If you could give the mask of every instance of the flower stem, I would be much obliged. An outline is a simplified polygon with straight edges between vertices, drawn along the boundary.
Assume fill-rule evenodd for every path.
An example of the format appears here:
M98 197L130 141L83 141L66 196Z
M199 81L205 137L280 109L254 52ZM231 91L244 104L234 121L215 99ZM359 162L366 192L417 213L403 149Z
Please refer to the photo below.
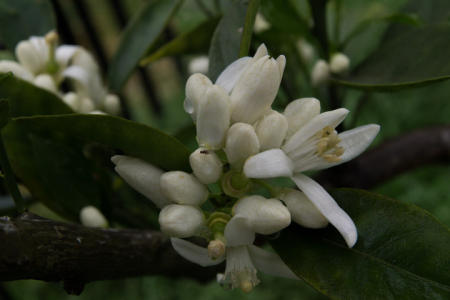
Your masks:
M260 0L250 0L247 8L244 26L241 41L239 53L239 57L242 57L247 56L250 48L251 41L253 30L255 20L258 9L259 8Z

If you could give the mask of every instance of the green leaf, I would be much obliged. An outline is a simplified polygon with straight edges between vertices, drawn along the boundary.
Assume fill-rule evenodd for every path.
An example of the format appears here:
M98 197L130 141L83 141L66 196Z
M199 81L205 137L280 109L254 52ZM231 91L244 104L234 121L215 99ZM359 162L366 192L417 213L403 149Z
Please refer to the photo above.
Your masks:
M193 54L200 53L205 50L208 46L215 28L220 18L216 17L205 21L201 23L190 31L183 33L177 37L154 52L149 54L147 57L141 60L140 65L143 66L153 62L164 57L185 54Z
M263 0L261 2L261 11L264 16L269 23L275 28L284 33L290 33L294 34L298 36L303 36L307 35L309 39L311 36L308 24L306 20L300 14L297 9L290 0L281 1Z
M335 229L330 226L326 229L320 230L303 229L297 226L292 226L287 230L282 231L279 239L272 241L272 245L289 267L302 279L319 291L333 299L449 299L450 295L450 253L448 248L450 244L450 236L449 229L445 227L425 211L413 205L402 203L384 196L360 190L343 189L332 192L333 196L338 203L349 215L356 224L358 231L358 243L352 248L348 248Z
M170 20L181 4L183 0L163 0L165 1L152 0L145 3L143 8L139 9L139 13L133 18L125 30L118 50L112 60L108 74L108 82L113 90L118 91L126 81L139 61L158 38Z
M239 52L242 33L242 29L244 25L247 5L242 1L234 0L236 1L229 1L225 2L224 13L214 32L209 51L209 78L214 81L223 70L231 63L239 58Z
M0 129L2 129L8 122L10 118L10 110L8 101L5 99L0 99Z
M49 1L45 0L16 0L12 1L8 0L0 0L0 39L10 50L14 50L17 43L22 40L25 40L32 36L43 36L56 27L51 5Z
M440 81L450 79L450 62L447 54L450 50L450 24L436 24L415 28L406 28L401 32L396 31L396 34L388 34L381 44L381 47L374 53L348 77L342 79L336 78L332 81L336 83L355 88L377 90L396 90L416 86L421 86Z
M36 133L40 135L79 141L83 143L99 143L107 146L113 149L118 149L122 151L127 155L138 157L165 170L190 170L189 163L189 150L181 143L176 139L158 130L143 124L138 123L121 118L107 115L85 115L73 114L71 115L28 117L14 119L12 123L20 127L28 132Z
M9 74L0 74L0 98L8 99L10 108L11 117L38 115L61 114L72 113L73 111L56 95L43 89L39 88L28 82L17 78Z

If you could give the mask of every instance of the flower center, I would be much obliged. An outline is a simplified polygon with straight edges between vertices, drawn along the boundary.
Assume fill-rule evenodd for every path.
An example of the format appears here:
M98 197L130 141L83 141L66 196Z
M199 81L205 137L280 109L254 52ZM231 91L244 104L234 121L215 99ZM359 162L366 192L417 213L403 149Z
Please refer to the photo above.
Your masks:
M221 179L221 185L223 190L226 195L236 198L238 198L246 194L246 193L251 187L251 181L243 173L233 170L228 171L230 172L225 173Z
M322 158L331 163L338 162L342 159L340 157L344 152L344 148L338 145L341 140L340 140L336 131L330 126L326 126L316 134L319 140L316 145L316 152L318 156Z

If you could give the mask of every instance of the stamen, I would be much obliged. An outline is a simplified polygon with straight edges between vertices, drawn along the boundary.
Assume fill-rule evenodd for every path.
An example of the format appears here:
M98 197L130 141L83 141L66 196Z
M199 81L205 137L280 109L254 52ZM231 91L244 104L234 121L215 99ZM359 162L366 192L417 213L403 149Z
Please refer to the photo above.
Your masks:
M241 246L237 247L231 247L227 248L226 272L223 281L226 285L228 287L232 289L235 288L239 288L246 293L251 291L259 282L259 281L256 275L257 272L251 260L246 246Z
M316 145L316 155L324 159L328 162L333 163L340 161L340 157L344 152L344 148L339 146L338 145L340 141L339 137L336 131L330 126L326 126L321 130L316 133L316 138L319 139Z
M211 241L210 241L208 245L208 254L211 259L217 259L221 257L225 254L225 250L226 248L225 244L222 240L218 239L216 239Z

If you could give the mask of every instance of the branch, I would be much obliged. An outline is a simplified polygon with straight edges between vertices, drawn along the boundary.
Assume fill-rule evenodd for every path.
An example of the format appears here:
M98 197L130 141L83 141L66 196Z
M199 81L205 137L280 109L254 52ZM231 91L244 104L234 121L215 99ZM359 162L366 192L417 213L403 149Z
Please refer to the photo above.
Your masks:
M417 130L385 142L377 147L365 153L348 163L342 165L322 172L315 179L327 188L338 187L371 188L399 174L426 164L445 161L450 161L450 126L442 126Z
M164 275L174 277L188 277L203 281L210 280L217 272L217 268L203 268L187 261L180 257L173 249L168 238L158 231L148 231L124 229L103 229L91 228L49 220L30 213L25 213L14 219L7 217L0 217L0 269L0 281L6 281L24 279L34 279L46 281L63 281L66 292L78 294L83 290L84 284L93 281L115 279L146 275Z

